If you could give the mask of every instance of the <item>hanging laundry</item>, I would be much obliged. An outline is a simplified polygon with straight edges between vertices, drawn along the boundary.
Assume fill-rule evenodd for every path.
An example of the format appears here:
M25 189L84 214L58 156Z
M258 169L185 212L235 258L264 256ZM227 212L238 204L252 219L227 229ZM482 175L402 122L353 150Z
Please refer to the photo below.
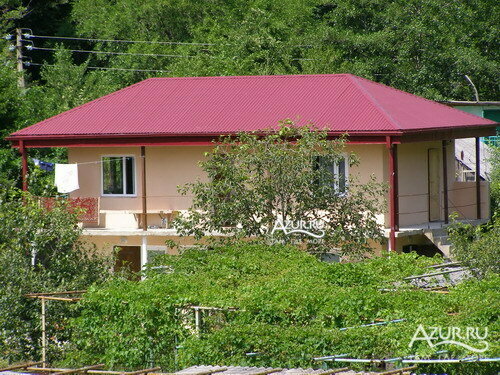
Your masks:
M37 166L41 169L50 172L54 171L54 169L55 163L45 162L38 159L32 158L33 161L36 167Z
M55 164L55 184L59 193L69 193L75 190L79 189L78 174L78 164Z

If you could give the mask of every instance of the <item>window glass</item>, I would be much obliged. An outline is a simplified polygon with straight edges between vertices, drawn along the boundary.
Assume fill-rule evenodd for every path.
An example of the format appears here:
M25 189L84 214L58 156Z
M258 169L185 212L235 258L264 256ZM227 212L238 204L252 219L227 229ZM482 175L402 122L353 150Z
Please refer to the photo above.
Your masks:
M134 194L135 192L134 179L135 174L134 171L134 158L132 157L126 157L125 160L125 164L126 186L126 194Z
M332 161L327 158L319 156L315 161L314 169L324 168L324 169L328 170L333 178L330 182L324 181L323 183L329 184L333 187L335 191L342 193L346 192L347 171L346 164L346 160L344 157L340 159L336 162Z
M108 195L131 195L135 194L135 182L134 157L110 156L102 158L102 168L103 194Z
M345 193L346 189L346 162L345 158L343 158L338 161L337 165L338 167L338 171L336 175L338 178L338 191L342 193Z

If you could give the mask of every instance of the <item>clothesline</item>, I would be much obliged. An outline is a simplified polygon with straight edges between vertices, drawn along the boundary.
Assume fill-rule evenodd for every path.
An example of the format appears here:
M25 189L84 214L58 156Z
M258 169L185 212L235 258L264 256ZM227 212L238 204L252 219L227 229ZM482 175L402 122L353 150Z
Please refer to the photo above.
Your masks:
M32 158L32 159L36 166L38 166L42 168L42 169L49 170L43 167L44 166L52 168L48 171L52 171L55 164L74 164L78 165L95 164L99 164L110 161L109 160L110 159L121 159L124 157L122 156L118 156L116 157L106 157L108 160L92 161L88 162L66 163L55 163L42 161L38 159L34 158ZM139 158L143 158L146 156L140 156L142 155L137 156L133 155L133 157Z
M91 164L98 164L103 163L109 161L109 160L104 161L102 160L98 161L85 162L75 163L71 163L74 164L80 165ZM127 157L126 154L125 156L111 157L107 157L105 158L112 159L122 159L123 157ZM146 156L140 156L130 155L137 158L143 158Z

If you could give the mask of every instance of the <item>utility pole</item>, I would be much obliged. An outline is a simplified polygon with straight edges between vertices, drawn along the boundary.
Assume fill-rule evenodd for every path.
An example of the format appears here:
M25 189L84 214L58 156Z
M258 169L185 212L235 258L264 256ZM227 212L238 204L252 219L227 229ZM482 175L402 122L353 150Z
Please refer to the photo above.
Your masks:
M19 74L18 83L19 88L23 89L24 91L25 87L24 69L23 60L23 50L22 32L20 28L16 28L16 50L17 66L17 70Z

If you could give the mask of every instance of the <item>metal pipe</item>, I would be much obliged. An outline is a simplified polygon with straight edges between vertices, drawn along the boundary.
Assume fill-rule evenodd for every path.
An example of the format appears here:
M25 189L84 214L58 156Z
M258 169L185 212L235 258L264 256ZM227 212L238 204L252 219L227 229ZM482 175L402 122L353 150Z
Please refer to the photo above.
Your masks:
M397 323L405 321L405 319L395 319L395 320L380 322L366 324L358 326L347 327L341 328L339 329L342 331L349 329L364 327L376 326L380 326L385 325L392 323Z
M476 87L468 75L464 75L466 79L472 87L473 88L476 101L477 102L479 102L480 101L478 91Z
M430 364L435 363L435 364L440 363L453 363L476 362L499 362L500 358L487 358L467 357L469 358L453 359L411 359L403 360L400 362L405 363L417 363L415 364L422 363L422 364L426 363Z
M145 146L141 146L141 150L142 170L142 227L143 231L147 231L147 198L146 191L147 187L146 180L146 155Z
M333 361L337 362L341 362L360 363L385 363L385 360L381 359L367 359L347 358L334 358Z
M46 339L46 317L45 319L46 313L46 302L44 297L42 297L41 300L41 314L42 334L42 361L43 367L46 367L46 344L47 346Z
M480 138L476 136L475 141L475 153L476 175L475 179L476 185L476 206L477 208L476 213L477 219L481 219L481 192L480 179L481 181L480 172Z
M339 354L341 355L336 355L320 357L313 358L313 360L318 361L330 361L336 358L346 357L349 354Z

